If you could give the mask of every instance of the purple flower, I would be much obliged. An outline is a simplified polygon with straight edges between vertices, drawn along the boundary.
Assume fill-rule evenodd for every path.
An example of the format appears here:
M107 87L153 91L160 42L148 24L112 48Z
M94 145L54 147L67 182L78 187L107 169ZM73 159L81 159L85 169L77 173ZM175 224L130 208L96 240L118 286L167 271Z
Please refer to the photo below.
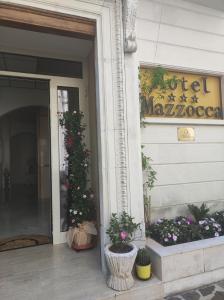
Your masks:
M187 224L192 224L193 223L193 219L191 217L187 217Z
M172 237L174 239L172 240L176 242L177 240L177 237L174 233Z

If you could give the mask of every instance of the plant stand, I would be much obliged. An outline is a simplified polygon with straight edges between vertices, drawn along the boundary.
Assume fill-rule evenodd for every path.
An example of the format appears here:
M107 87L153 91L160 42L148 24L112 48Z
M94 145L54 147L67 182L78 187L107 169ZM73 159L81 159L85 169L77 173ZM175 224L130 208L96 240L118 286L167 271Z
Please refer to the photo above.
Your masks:
M130 289L134 284L134 280L132 275L132 271L135 260L137 253L137 247L133 244L130 245L134 248L130 252L126 253L115 253L110 251L109 249L112 245L107 245L105 248L105 254L108 266L111 274L110 275L107 282L107 285L111 288L118 291L121 291Z

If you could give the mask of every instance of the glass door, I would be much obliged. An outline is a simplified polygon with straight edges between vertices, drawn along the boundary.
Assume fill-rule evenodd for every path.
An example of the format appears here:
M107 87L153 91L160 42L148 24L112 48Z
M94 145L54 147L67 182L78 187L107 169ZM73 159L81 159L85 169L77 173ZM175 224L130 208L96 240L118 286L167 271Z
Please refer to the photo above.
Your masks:
M49 79L44 79L20 76L10 75L0 75L0 225L0 251L25 247L49 243L51 240L51 202L50 149L49 98Z
M65 242L65 235L68 228L67 219L67 194L66 179L68 168L65 157L66 157L66 151L64 145L64 132L59 123L60 114L67 111L73 111L81 109L82 111L86 111L86 105L83 80L79 79L63 78L50 80L51 113L51 146L52 168L52 205L53 227L53 243L55 244Z

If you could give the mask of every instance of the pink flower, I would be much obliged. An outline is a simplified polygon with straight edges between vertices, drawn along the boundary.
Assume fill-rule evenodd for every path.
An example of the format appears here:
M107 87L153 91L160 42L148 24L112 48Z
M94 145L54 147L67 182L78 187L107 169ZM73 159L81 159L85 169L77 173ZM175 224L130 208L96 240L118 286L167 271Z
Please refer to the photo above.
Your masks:
M128 237L128 233L126 231L122 231L121 233L120 231L120 237L123 241L124 240Z

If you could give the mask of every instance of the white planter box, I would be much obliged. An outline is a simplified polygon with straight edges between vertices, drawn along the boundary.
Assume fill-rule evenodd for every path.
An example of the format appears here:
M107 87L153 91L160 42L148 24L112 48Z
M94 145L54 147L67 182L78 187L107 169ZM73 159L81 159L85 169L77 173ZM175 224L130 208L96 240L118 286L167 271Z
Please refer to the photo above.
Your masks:
M221 237L213 238L177 245L165 247L151 239L147 239L147 246L150 250L153 272L164 284L165 295L169 295L181 291L194 288L211 283L216 281L223 280L224 276L224 236Z

